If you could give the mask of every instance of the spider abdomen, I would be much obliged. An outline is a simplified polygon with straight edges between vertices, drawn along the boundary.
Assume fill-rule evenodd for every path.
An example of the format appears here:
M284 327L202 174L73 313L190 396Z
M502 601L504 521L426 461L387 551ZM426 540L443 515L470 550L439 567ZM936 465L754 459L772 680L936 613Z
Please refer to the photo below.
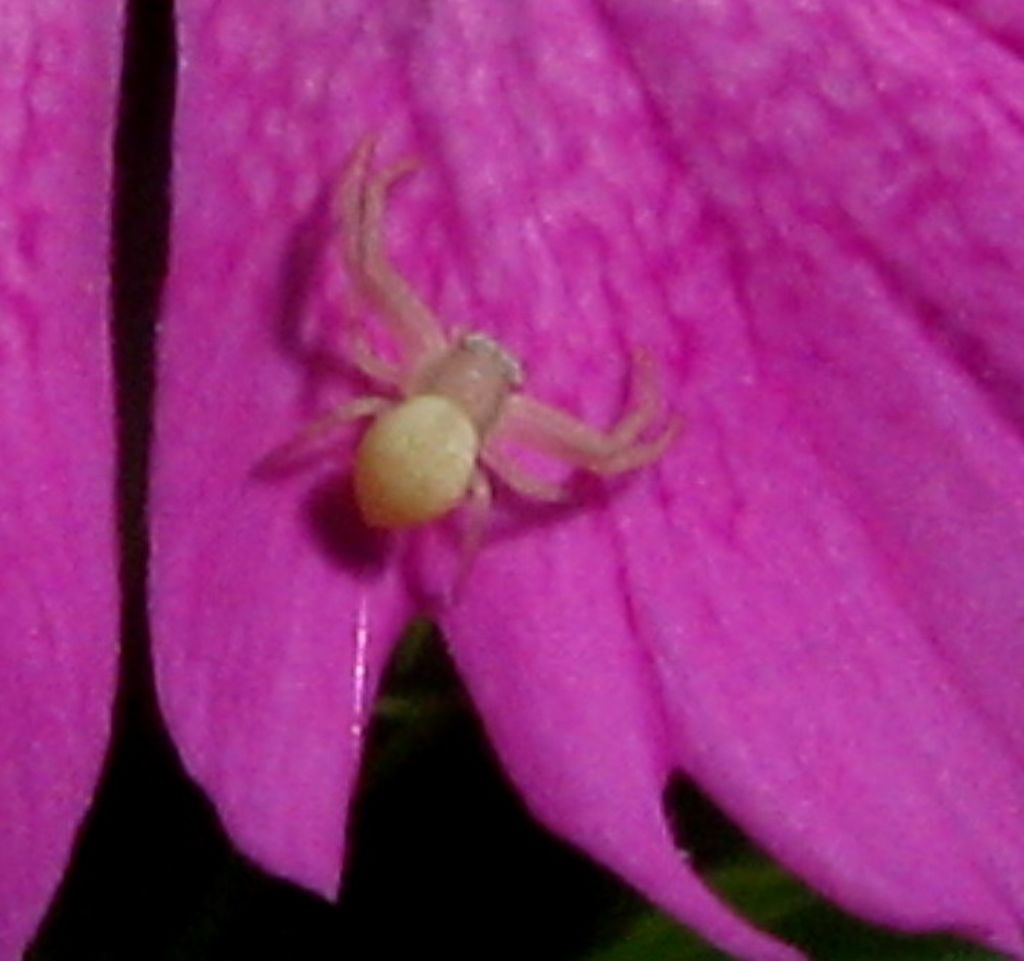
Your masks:
M354 480L356 500L363 517L370 526L388 529L398 529L427 523L448 513L464 499L472 478L479 450L479 437L469 417L456 403L442 396L421 394L408 399L380 415L365 433L359 445L355 459Z

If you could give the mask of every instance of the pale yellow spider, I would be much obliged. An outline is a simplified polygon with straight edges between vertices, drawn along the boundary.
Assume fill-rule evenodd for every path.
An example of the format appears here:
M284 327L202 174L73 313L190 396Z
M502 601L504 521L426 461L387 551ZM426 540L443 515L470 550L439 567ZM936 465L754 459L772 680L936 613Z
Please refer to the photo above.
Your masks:
M491 486L481 464L517 493L531 499L550 502L566 499L566 488L532 475L498 447L503 440L525 445L577 468L608 475L636 469L659 459L672 441L680 425L674 417L654 438L639 440L652 424L660 404L647 361L635 357L635 399L616 425L607 434L518 391L523 381L521 365L497 342L479 331L448 336L439 321L389 261L384 249L383 217L387 191L396 180L417 166L409 159L371 175L375 137L361 140L342 178L339 195L345 264L353 284L384 320L400 352L397 366L374 353L362 332L351 341L349 361L364 375L399 395L398 401L382 396L361 396L341 405L315 421L268 459L272 467L323 449L345 425L362 418L375 418L358 445L353 470L357 506L368 526L393 530L427 524L467 501L473 513L466 534L467 558L479 543L491 504Z

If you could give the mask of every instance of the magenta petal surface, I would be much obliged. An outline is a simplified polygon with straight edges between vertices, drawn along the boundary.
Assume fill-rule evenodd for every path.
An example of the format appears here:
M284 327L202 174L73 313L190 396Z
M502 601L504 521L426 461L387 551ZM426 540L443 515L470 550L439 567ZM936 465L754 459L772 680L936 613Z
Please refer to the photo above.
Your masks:
M1022 464L1021 189L1019 21L997 4L862 4L846 8L782 3L350 3L182 0L172 269L162 338L153 506L153 610L161 701L188 767L210 792L236 842L268 868L325 892L337 882L344 816L370 697L391 641L413 603L443 587L450 558L443 529L390 552L364 551L331 472L311 485L253 478L259 459L351 383L310 376L323 341L354 322L332 244L331 193L347 154L364 133L377 132L387 157L416 153L423 171L397 189L389 223L396 261L452 326L481 326L524 359L534 393L604 424L615 414L629 344L648 346L669 370L668 401L687 416L688 432L655 471L588 493L577 511L501 516L462 601L441 614L455 655L510 774L537 815L734 955L752 959L794 956L722 909L673 849L659 804L666 776L676 765L694 777L782 861L849 908L904 929L951 929L1019 953L1021 785Z
M377 564L355 556L357 536L331 472L313 484L271 482L251 475L260 458L349 385L311 377L316 347L354 318L342 301L330 211L332 190L347 154L366 131L381 133L383 153L416 150L424 173L399 191L389 230L398 262L453 325L481 317L516 350L538 345L532 364L550 399L558 400L562 352L588 346L588 362L605 380L589 397L590 413L607 416L619 400L627 340L602 310L590 345L563 319L579 313L574 297L603 294L599 260L607 240L575 215L597 201L628 230L636 178L649 190L663 171L655 164L620 173L614 152L596 176L559 176L578 173L580 140L561 148L560 110L584 103L581 76L604 84L607 111L590 118L603 138L641 129L642 107L622 68L594 71L586 45L563 77L551 56L579 26L599 40L587 20L549 21L545 4L482 13L477 4L443 4L424 20L402 4L188 2L179 6L181 64L176 138L173 249L160 351L157 437L152 505L155 656L162 704L185 763L210 794L235 841L266 868L327 893L338 881L346 798L351 789L367 705L391 640L448 556L429 536L409 552L401 542ZM741 957L793 959L796 953L751 930L709 895L672 846L658 802L669 756L649 677L640 670L619 697L622 724L631 726L638 753L621 752L603 771L608 781L626 765L619 807L611 796L589 817L575 787L557 807L580 816L545 819ZM564 282L549 254L537 251L536 191L562 208L560 242L579 248L581 273ZM517 108L501 98L508 72L525 77L534 109L547 118L548 146L518 140ZM511 40L534 33L551 73L541 83ZM638 668L618 618L609 653ZM503 640L482 624L474 633L483 657ZM654 349L664 345L669 327L666 320L643 336ZM615 724L579 733L598 748ZM537 698L557 706L563 694L537 686ZM619 815L628 821L615 838L603 836ZM422 137L401 135L415 115ZM579 399L575 383L565 383L562 399ZM644 256L634 251L628 269L635 276ZM563 750L550 728L552 756Z
M637 588L658 613L647 627L681 763L778 856L836 899L871 917L910 928L953 928L1020 956L1024 909L1022 663L1024 614L1024 344L1019 317L1024 288L1023 68L1013 44L994 38L991 19L949 13L942 5L864 4L838 11L779 3L676 7L604 3L626 53L651 93L688 188L701 198L710 254L706 281L725 293L706 299L692 377L691 430L686 458L666 498L664 519L637 526L637 545L669 529L680 550L674 568L649 566L639 545L631 558Z
M333 252L327 185L357 130L339 123L344 113L319 87L310 88L302 71L323 71L320 82L339 84L345 75L330 63L337 38L316 36L317 60L294 60L309 4L180 3L180 70L177 112L172 263L159 348L158 409L152 504L152 611L159 692L167 720L188 769L209 792L234 842L264 867L331 897L341 869L346 810L376 680L383 660L412 612L395 571L353 524L341 481L329 471L311 484L304 478L258 476L257 464L330 399L310 392L311 351L303 332L316 312L316 262ZM325 320L338 322L338 306L326 304Z
M0 386L0 571L0 960L20 957L63 874L75 831L90 800L107 741L114 678L116 615L113 449L108 325L111 156L121 41L121 2L67 5L29 0L5 3L0 18L0 51L4 65L0 88Z
M643 602L636 607L624 603L622 589L628 574L616 558L617 531L589 516L560 524L540 549L530 538L511 539L493 550L474 578L470 595L442 621L452 639L454 654L505 767L533 813L548 827L574 842L733 957L773 961L795 961L803 955L746 926L708 891L673 842L660 801L673 763L656 678L648 654L634 642L635 631L654 615ZM672 564L663 544L651 561ZM628 526L635 518L629 506L621 516ZM645 509L642 495L630 506Z

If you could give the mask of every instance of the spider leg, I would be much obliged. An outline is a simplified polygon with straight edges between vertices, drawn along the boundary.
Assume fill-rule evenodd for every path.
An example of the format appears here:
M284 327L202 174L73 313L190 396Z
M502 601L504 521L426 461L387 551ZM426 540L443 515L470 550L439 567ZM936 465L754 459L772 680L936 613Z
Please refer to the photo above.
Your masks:
M352 337L348 342L348 348L345 352L346 357L352 365L367 378L378 383L391 388L397 388L401 386L404 378L398 367L380 357L373 349L364 333L360 332Z
M466 503L466 514L462 537L461 553L457 575L454 582L453 597L458 597L482 545L490 517L493 499L491 484L483 471L477 469L472 477Z
M388 191L395 181L415 169L417 165L413 159L401 161L373 175L369 173L377 138L368 135L358 144L341 181L338 203L342 224L344 258L351 277L361 293L378 311L399 344L403 358L411 369L417 367L423 359L444 349L446 341L442 328L434 314L390 262L385 251L383 220Z
M355 370L369 380L385 388L400 389L407 379L398 366L377 354L365 331L357 331L332 339L330 350L323 353L323 359L331 368L350 374Z
M352 400L333 409L310 423L288 441L271 451L256 465L256 473L271 474L291 469L326 452L345 427L357 420L378 415L392 403L384 397L364 396Z
M605 433L564 412L520 393L509 398L496 431L497 437L526 445L554 458L598 474L610 475L632 470L657 460L675 439L681 427L681 421L673 416L659 434L646 441L637 440L651 425L656 417L660 398L652 373L649 358L637 352L634 356L634 396L628 409L612 429Z
M340 219L343 260L354 281L360 279L363 259L363 231L365 200L365 184L368 169L376 144L376 137L368 134L357 145L342 175L336 198L336 209Z
M528 499L554 503L567 500L568 494L564 486L537 477L522 467L511 457L494 446L487 443L481 451L480 459L504 484L519 495Z
M657 415L661 400L655 378L653 360L646 350L635 348L631 352L633 365L632 384L632 398L627 412L620 419L610 433L615 442L622 445L629 445L652 424Z

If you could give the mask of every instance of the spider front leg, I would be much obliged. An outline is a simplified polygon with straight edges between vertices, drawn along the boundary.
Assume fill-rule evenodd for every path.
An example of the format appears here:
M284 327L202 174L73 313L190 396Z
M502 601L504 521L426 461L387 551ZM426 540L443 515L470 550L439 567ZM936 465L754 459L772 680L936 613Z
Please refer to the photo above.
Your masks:
M551 503L559 503L568 499L568 492L564 485L551 482L537 477L522 467L511 457L492 443L486 443L481 452L480 459L504 484L516 493L527 499Z
M638 442L634 439L649 424L638 421L632 412L611 431L604 433L562 411L527 397L520 395L509 399L507 415L510 424L502 429L516 441L569 464L601 475L612 475L633 470L654 462L665 452L679 432L681 423L675 418L657 435L648 441Z
M635 354L634 396L629 408L610 431L603 432L562 411L522 394L509 397L493 438L498 441L507 440L527 446L572 466L603 475L612 475L633 470L651 463L661 457L678 434L682 423L674 416L659 433L645 441L639 440L656 418L660 400L649 361L644 354ZM531 476L491 447L484 455L495 471L512 487L535 499L552 500L561 498L561 489Z
M371 176L370 171L377 139L368 135L358 145L343 176L338 196L342 227L344 259L352 281L363 295L378 311L398 343L406 373L416 369L423 361L445 349L446 340L438 319L391 263L385 251L383 219L388 191L396 180L415 169L416 163L409 158Z
M347 360L354 368L370 380L388 388L396 389L401 387L404 379L401 370L395 365L379 356L374 350L365 333L361 332L350 337L344 352Z

